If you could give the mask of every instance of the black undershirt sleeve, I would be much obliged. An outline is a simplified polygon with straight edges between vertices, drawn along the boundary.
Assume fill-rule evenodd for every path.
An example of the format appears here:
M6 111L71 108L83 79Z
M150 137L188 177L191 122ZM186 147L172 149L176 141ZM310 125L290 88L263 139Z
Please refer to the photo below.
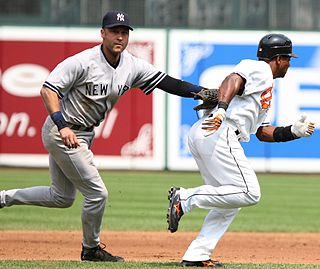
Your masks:
M188 82L177 79L172 77L168 75L166 75L163 79L157 86L157 88L158 88L165 91L165 92L183 97L194 97L194 95L190 92L199 92L203 87L192 84Z

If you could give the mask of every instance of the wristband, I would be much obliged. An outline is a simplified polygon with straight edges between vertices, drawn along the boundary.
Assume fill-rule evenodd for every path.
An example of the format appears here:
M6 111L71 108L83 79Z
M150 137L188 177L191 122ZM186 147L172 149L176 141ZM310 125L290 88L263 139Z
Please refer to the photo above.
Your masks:
M52 113L50 116L52 120L58 128L58 130L60 130L66 127L67 127L67 125L65 121L61 112L62 111L59 111Z
M273 138L275 141L276 142L285 142L293 140L299 138L299 137L294 136L294 135L291 131L291 124L290 126L282 127L276 127L273 133Z
M228 103L221 101L219 101L218 104L218 108L221 108L225 110L226 111L228 107Z

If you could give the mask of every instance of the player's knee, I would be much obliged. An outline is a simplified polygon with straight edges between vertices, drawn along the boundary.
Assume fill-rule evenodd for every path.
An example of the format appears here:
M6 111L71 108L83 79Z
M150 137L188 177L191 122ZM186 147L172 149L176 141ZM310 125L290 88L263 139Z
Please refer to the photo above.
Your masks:
M250 205L254 205L258 203L259 202L261 197L261 193L260 192L257 192L253 193L248 193L250 200L249 198L250 202Z
M93 192L88 195L85 195L85 207L100 207L105 205L108 199L108 192L105 188L98 191Z
M260 195L255 195L253 196L253 200L254 204L257 204L260 200L261 199L261 195L259 194Z
M250 205L254 205L258 203L260 201L261 195L260 187L258 183L256 184L254 184L250 186L248 194L250 202Z
M100 196L103 201L107 201L108 199L108 193L107 189L104 189L104 190L100 192Z
M95 197L94 201L95 200L99 203L105 203L108 199L108 193L107 189L103 188L105 189L100 190L99 192L95 193Z
M74 202L74 199L72 198L61 197L55 202L57 202L57 206L60 208L68 208L72 206Z
M63 196L57 193L52 189L51 190L51 199L53 202L52 207L61 208L68 208L72 206L75 200L75 192L72 196L71 194L68 196Z

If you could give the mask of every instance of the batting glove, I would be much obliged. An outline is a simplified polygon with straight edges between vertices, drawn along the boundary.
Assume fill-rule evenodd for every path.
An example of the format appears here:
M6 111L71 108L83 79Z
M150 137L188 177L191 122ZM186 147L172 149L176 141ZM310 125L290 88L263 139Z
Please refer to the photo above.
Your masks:
M300 117L291 127L291 131L294 136L299 137L307 137L311 136L314 132L315 127L315 123L308 121L307 120L307 116L305 113L300 116Z
M205 136L208 136L214 133L218 130L221 125L223 121L226 117L226 113L225 109L221 108L220 108L214 113L209 115L207 119L206 118L202 124L202 129L206 131Z

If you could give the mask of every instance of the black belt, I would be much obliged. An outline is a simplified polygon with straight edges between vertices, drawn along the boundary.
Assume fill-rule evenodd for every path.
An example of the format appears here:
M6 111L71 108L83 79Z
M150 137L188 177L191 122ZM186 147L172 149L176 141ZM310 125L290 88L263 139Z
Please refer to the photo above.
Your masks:
M92 132L94 128L93 126L89 127L87 127L79 125L68 124L68 127L73 130L83 131L88 132Z

